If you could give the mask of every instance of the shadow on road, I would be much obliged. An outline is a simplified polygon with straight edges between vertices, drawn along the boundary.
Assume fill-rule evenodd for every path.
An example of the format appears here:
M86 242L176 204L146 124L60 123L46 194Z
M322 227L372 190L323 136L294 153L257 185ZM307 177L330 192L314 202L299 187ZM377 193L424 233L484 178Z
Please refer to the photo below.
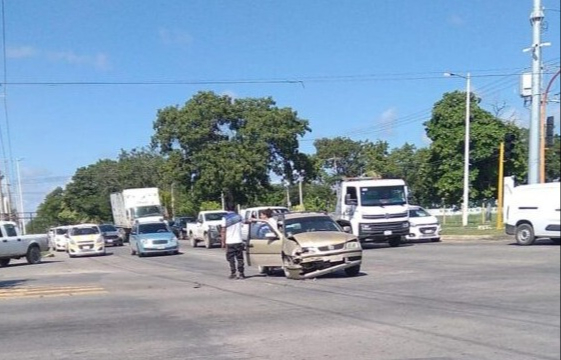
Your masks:
M26 279L24 280L12 280L0 281L0 289L12 288L17 287L17 286L27 282L28 281L30 281Z

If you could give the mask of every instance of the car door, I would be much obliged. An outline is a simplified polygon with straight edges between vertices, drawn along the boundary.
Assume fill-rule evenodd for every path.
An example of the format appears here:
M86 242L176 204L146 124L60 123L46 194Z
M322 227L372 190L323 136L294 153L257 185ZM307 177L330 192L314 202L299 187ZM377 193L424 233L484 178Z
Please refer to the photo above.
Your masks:
M10 256L15 255L15 249L14 251L15 243L15 239L8 237L3 226L0 226L0 255L5 256Z
M137 248L138 234L138 226L136 223L132 228L130 233L129 236L129 246L134 250L138 249Z
M248 261L251 266L264 266L271 267L282 266L282 258L281 254L282 250L282 236L277 230L272 228L270 224L266 221L252 221L249 227L248 246L247 251Z

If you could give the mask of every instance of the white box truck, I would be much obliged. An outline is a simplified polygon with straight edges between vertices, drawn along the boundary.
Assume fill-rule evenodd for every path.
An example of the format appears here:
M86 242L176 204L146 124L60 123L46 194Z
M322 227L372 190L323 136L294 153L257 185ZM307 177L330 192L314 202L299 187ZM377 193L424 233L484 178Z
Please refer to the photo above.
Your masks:
M135 221L141 222L164 221L165 215L164 209L161 203L158 188L140 188L126 189L121 192L113 193L110 196L112 212L115 226L121 228L125 231L125 239L128 240L128 236Z
M353 235L357 235L361 242L387 242L392 248L400 245L404 237L409 234L408 191L405 181L401 179L383 179L363 177L344 178L337 187L337 204L334 216L338 223L343 226L351 227Z

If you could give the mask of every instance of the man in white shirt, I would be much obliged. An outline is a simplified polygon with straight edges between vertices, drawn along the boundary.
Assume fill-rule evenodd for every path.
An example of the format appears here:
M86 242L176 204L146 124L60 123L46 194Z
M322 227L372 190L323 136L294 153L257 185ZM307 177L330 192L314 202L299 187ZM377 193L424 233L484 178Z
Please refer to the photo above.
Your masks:
M229 279L245 279L244 268L244 246L242 236L242 218L237 213L230 212L222 219L221 234L221 247L226 249L226 258L229 263L231 272Z

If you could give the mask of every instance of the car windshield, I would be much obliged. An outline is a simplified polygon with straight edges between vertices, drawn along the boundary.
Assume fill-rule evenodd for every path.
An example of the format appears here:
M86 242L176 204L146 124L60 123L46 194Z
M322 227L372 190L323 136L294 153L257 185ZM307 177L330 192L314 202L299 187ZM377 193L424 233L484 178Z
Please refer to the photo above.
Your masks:
M405 190L404 186L386 186L382 187L360 187L361 194L360 194L362 206L374 206L397 205L401 205L406 204L406 199Z
M287 219L284 221L286 234L290 236L306 232L317 232L334 231L339 232L343 230L341 228L334 220L327 216L315 216L313 217L304 217L292 219Z
M165 223L149 223L145 224L140 224L138 228L138 233L141 234L145 234L163 232L169 232L168 228Z
M211 213L205 214L205 220L208 221L217 221L222 220L222 218L228 213L224 212L222 213Z
M152 216L159 216L163 215L161 206L154 205L152 206L141 206L136 208L135 211L135 216L138 218Z
M117 228L112 225L100 225L100 230L103 232L116 232L117 230Z
M68 229L66 228L58 228L56 229L55 230L56 234L59 235L63 235L67 233L68 231Z
M99 232L97 228L98 227L77 227L71 229L71 235L89 235L98 234Z
M426 217L431 216L427 211L421 208L417 209L410 209L409 212L409 217L413 217L411 218L418 217Z

